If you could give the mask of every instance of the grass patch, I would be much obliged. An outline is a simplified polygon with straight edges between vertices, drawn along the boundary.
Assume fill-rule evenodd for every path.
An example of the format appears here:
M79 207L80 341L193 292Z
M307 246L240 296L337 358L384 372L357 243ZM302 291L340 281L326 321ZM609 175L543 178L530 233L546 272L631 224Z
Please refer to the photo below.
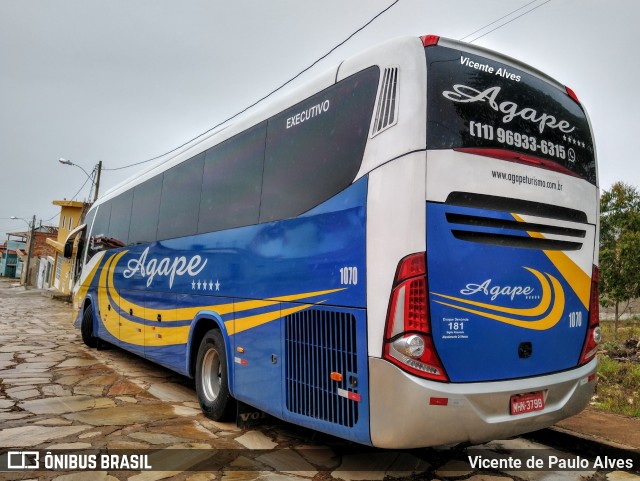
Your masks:
M619 414L636 417L640 417L640 324L636 321L619 322L619 329L615 334L613 322L602 322L601 326L603 338L599 355L598 378L597 394L594 398L593 404L596 408Z

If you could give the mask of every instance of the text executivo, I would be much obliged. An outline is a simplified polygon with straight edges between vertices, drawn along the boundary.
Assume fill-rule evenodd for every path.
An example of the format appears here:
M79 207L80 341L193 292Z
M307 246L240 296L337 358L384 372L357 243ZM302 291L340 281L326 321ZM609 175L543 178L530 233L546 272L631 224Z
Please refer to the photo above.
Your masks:
M297 125L328 111L330 107L330 101L327 99L322 102L318 104L308 108L302 111L291 117L287 118L286 125L287 129Z

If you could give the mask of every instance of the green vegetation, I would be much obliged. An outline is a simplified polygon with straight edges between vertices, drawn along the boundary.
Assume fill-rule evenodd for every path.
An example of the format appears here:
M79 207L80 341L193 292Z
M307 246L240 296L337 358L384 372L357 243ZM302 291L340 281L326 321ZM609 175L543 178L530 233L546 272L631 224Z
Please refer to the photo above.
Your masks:
M620 321L616 336L614 323L605 321L601 323L603 342L599 356L598 379L597 395L594 399L595 408L629 416L640 417L640 324L636 321Z
M640 191L635 187L618 181L607 191L603 191L600 200L600 301L603 306L613 306L615 310L615 326L617 327L620 313L619 308L621 303L640 297ZM616 333L614 329L614 338Z

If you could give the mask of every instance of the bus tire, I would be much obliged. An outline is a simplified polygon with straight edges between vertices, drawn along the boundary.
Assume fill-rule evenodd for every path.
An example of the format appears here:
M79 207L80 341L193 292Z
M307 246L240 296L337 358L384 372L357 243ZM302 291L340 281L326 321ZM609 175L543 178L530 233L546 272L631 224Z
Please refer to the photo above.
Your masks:
M221 332L217 328L206 333L200 344L197 355L195 377L197 397L203 413L211 419L218 421L231 420L235 410L235 401L232 397L229 390L229 382L225 343Z
M83 316L81 326L81 333L83 342L90 348L96 348L98 344L98 340L93 334L93 313L90 305L84 309Z

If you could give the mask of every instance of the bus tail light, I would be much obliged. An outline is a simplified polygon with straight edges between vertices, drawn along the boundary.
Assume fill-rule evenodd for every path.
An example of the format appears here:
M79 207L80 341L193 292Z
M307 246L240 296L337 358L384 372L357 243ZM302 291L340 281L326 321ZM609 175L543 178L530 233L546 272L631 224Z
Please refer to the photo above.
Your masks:
M601 333L599 323L599 274L598 267L594 265L592 271L591 290L589 316L589 323L579 365L584 365L593 359L597 353L598 346L601 340Z
M566 86L565 85L565 89L570 98L574 100L579 106L580 104L580 102L577 96L574 91L570 88Z
M422 42L424 47L433 46L438 44L440 37L436 35L426 35L421 37Z
M437 353L431 336L429 319L425 252L408 256L401 260L398 266L390 301L386 323L383 353L384 358L397 365L404 370L421 377L441 381L449 381L447 376Z

